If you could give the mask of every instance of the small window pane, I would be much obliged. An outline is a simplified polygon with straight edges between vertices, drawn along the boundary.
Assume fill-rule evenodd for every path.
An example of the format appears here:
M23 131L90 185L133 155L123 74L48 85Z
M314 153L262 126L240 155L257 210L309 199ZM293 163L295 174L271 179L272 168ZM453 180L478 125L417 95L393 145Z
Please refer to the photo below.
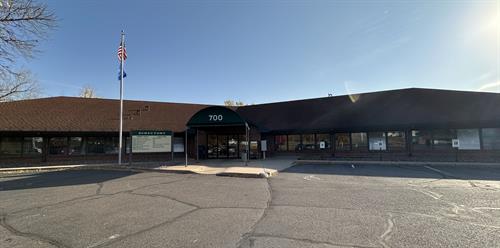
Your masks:
M34 156L41 155L43 152L43 138L41 137L26 137L24 138L23 149L23 156Z
M480 150L480 146L479 129L458 129L457 132L457 137L459 141L459 148L457 149L464 150Z
M125 151L128 155L129 154L132 148L132 137L128 136L130 137L126 137L125 140L125 145L126 143L125 147L126 147Z
M403 131L390 131L392 132L387 132L387 134L388 146L389 150L394 150L396 151L405 150L406 146L405 132Z
M308 150L314 150L315 148L315 141L314 134L305 134L303 135L302 136L302 145L303 149Z
M335 149L339 151L345 151L350 150L350 137L349 133L337 133L334 135L335 139Z
M108 154L118 154L119 148L119 137L106 137L105 142L105 153Z
M279 135L275 136L275 142L276 150L279 151L287 151L287 136L285 135Z
M450 129L444 129L442 130L434 130L433 133L433 148L436 149L452 149L452 139L455 139L456 137L454 130Z
M89 137L87 140L87 149L88 153L97 153L114 154L118 153L118 137Z
M369 149L375 151L379 151L386 150L386 142L385 133L383 132L370 132L369 135Z
M430 131L424 130L413 130L412 133L412 145L414 150L428 150L432 148L432 136Z
M240 157L243 152L246 152L247 147L250 148L247 146L247 142L246 139L247 139L246 135L240 135L239 138L239 147ZM286 150L286 144L285 146L285 152Z
M300 135L288 135L288 151L296 151L301 150L300 143Z
M22 151L22 143L23 139L20 137L4 137L0 138L0 155L16 156L20 156Z
M68 141L67 137L54 137L49 139L49 154L54 155L62 155L66 154L67 142Z
M70 137L69 146L69 155L76 155L85 154L85 151L83 143L83 138L81 137Z
M359 132L361 133L351 133L351 139L352 145L351 143L352 149L353 150L366 150L368 149L368 145L367 134L365 133Z
M104 153L104 138L100 137L88 137L87 140L87 149L88 153L93 153L95 154Z
M330 138L330 134L316 134L316 146L318 149L322 149L321 146L321 142L324 142L325 147L323 149L330 149L331 147L330 142L331 144Z
M490 150L500 150L500 128L486 128L482 129L483 149Z

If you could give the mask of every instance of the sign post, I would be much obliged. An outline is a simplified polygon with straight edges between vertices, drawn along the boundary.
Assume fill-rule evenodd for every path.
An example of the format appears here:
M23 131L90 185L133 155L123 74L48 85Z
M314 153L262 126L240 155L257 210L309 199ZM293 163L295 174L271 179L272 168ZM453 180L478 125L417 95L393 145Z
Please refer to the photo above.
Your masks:
M266 157L267 145L267 140L261 140L261 150L263 153L263 158L265 161Z
M458 162L458 151L460 148L460 143L459 139L452 139L452 147L455 148L455 162Z

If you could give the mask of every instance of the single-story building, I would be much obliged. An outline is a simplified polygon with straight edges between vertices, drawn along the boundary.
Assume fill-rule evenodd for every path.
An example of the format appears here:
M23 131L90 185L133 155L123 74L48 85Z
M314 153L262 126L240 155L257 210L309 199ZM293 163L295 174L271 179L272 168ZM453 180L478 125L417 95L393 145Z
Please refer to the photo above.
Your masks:
M124 100L124 154L130 154L131 132L138 130L173 131L173 152L166 153L134 154L134 160L170 160L174 156L183 157L186 146L188 157L198 159L223 159L240 158L248 146L250 157L254 159L262 158L264 149L268 157L283 154L293 154L303 158L328 159L344 159L446 161L500 161L500 93L491 93L411 88L377 92L233 107L195 104ZM115 161L118 153L119 101L112 99L98 99L71 97L51 97L0 103L0 166L15 163L76 163L96 161Z

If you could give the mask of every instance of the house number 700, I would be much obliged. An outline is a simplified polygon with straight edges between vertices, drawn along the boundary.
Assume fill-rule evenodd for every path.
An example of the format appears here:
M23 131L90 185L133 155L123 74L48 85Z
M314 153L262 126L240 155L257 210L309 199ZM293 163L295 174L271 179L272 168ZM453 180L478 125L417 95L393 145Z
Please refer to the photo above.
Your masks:
M223 120L223 116L221 115L209 115L209 121L221 121Z

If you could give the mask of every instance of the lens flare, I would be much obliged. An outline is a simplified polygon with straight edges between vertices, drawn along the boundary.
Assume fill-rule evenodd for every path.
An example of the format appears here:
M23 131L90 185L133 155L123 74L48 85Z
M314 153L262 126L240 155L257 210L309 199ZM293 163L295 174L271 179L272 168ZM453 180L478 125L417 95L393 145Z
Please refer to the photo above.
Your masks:
M353 92L352 88L354 83L347 81L345 81L344 84L345 90L347 93L352 103L353 103L357 102L360 98L361 95L359 94L353 93Z
M478 87L478 91L487 91L492 89L496 87L500 87L500 81L496 82L495 82L482 85L479 89Z

